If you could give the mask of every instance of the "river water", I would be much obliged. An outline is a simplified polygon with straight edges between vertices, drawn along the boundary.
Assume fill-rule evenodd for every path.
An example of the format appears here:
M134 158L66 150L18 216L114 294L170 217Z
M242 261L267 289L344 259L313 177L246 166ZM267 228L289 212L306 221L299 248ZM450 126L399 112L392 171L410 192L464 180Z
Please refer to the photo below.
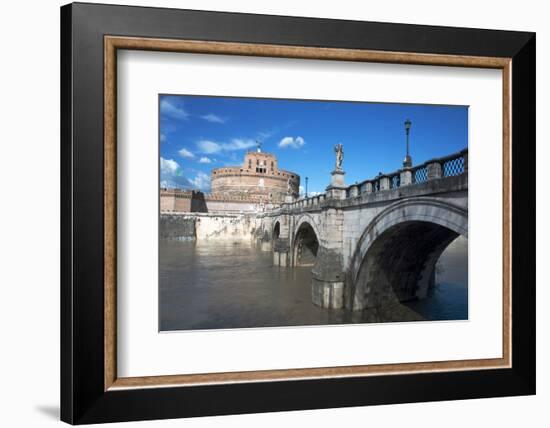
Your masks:
M467 240L459 236L443 253L437 265L436 284L426 299L381 309L370 309L362 311L330 310L317 307L311 301L311 267L300 267L288 268L273 266L272 252L262 252L254 244L247 242L160 240L159 326L161 331L260 327L315 325L430 320L462 320L468 318L467 265Z

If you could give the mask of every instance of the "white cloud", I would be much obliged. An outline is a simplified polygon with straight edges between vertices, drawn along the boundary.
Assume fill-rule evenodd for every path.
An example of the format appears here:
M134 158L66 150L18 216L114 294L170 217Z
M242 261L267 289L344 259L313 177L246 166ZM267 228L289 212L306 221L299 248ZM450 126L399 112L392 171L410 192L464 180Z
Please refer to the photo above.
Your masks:
M165 159L161 157L160 162L160 187L167 188L198 189L204 192L210 191L211 180L209 175L201 171L198 171L195 177L191 179L186 178L183 173L183 171L178 163L172 159Z
M190 180L194 187L204 192L206 192L210 191L211 181L210 176L203 172L199 171L195 177L195 178Z
M300 136L296 137L292 137L288 136L280 140L279 144L278 145L279 148L284 148L289 147L295 149L297 149L301 147L305 144L305 140L301 137Z
M160 103L160 110L162 115L168 116L174 119L186 120L190 114L186 111L181 104L179 105L169 100L170 99L163 98Z
M195 156L194 154L185 148L183 148L178 152L182 157L187 158L194 158Z
M166 135L163 133L161 133L160 136L160 140L161 142L165 142L166 140Z
M207 154L217 153L221 151L223 147L219 144L213 141L207 140L201 140L196 143L196 144L199 150L200 151Z
M212 163L212 160L209 158L205 156L204 156L199 159L199 163L203 163L208 164Z
M201 116L201 118L209 122L214 123L225 123L227 120L227 118L224 118L214 114L211 113L206 115Z
M165 159L161 157L160 162L161 174L164 174L175 175L180 168L178 163L172 159Z
M191 183L184 175L182 170L180 166L177 162L172 159L165 159L161 157L160 160L160 186L170 188L188 188L193 187Z
M196 142L197 147L199 151L206 154L210 154L222 152L222 151L229 152L248 149L256 146L256 142L252 139L248 139L234 138L229 142L223 143L219 143L209 140L200 140Z
M222 144L222 148L227 151L243 150L246 149L256 146L257 142L252 139L245 139L235 138L230 141L232 142Z

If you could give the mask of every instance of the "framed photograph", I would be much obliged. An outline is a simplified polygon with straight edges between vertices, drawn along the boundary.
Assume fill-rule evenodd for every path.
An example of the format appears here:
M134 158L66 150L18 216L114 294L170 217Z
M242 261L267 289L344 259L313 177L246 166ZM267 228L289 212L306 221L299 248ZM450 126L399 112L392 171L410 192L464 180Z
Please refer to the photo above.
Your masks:
M75 424L535 394L535 37L532 33L76 3L61 7L61 153L62 157L61 418Z

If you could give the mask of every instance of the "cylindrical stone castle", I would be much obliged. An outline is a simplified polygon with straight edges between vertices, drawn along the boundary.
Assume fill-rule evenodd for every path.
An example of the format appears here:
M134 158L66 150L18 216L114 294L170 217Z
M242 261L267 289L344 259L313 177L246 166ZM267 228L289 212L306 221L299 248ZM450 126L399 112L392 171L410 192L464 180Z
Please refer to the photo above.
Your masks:
M275 155L262 152L259 147L256 151L246 153L242 166L215 168L211 173L211 194L218 197L231 199L236 198L241 198L253 201L267 203L282 203L286 195L290 194L296 198L299 193L300 177L296 173L279 169Z

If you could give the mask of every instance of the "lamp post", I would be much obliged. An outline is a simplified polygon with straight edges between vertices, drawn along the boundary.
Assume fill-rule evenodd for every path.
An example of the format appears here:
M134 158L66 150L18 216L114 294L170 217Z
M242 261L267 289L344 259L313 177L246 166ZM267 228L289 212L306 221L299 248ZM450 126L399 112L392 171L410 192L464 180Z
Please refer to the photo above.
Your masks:
M409 136L410 130L412 123L408 118L404 123L406 134L406 155L403 162L403 167L408 168L412 167L412 159L409 153Z
M308 179L309 179L306 175L305 180L305 185L306 183L305 192L305 198L309 197L308 196Z

